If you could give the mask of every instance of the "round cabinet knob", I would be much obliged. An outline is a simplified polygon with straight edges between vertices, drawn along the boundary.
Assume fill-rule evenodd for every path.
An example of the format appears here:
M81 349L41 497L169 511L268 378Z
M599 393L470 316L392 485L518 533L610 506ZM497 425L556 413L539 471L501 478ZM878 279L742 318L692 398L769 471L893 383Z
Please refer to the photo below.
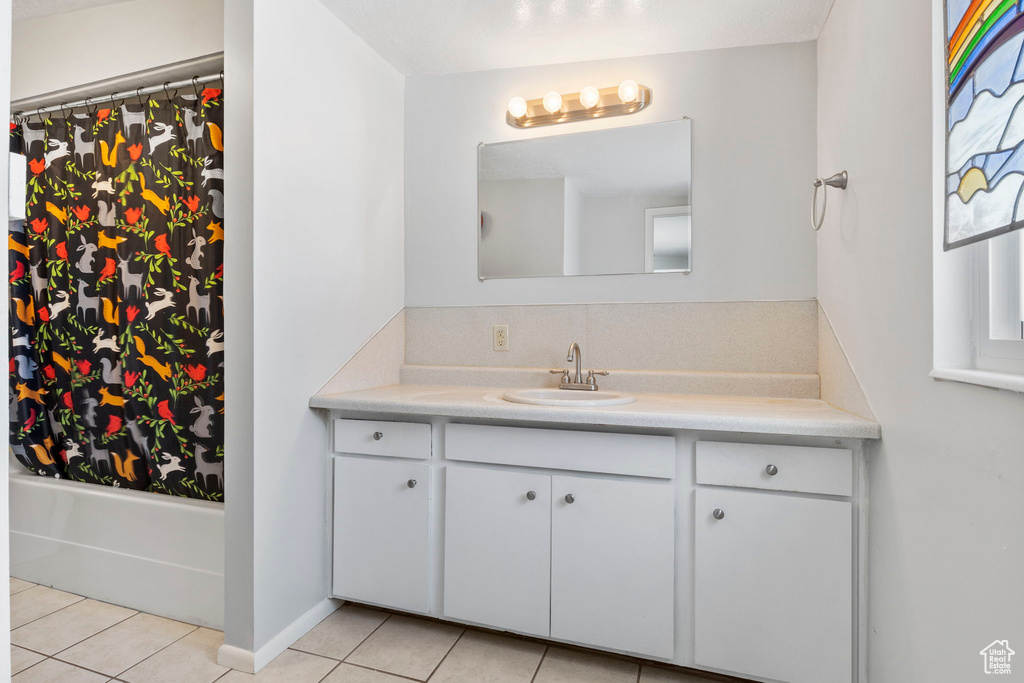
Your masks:
M376 441L380 441L383 437L383 433L378 431L373 433L372 438Z
M417 481L415 479L411 479L407 481L407 485L410 489L415 487L417 485Z
M778 469L774 464L769 464L766 468L766 473L770 476L774 476L778 473Z
M575 499L574 495L570 493L571 494L566 494L565 498L564 499L567 504L571 504L574 503Z
M531 501L535 500L536 499L536 495L535 491L528 491L526 495L526 498Z
M715 509L713 512L713 517L718 520L719 520L723 519L725 515L724 510L720 509Z

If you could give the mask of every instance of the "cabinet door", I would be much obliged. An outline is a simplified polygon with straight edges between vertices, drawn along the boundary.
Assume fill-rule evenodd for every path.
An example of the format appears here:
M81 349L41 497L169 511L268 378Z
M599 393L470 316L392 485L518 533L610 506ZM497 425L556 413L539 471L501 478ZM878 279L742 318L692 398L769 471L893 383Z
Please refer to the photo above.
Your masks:
M448 617L540 636L549 636L551 479L549 475L448 466L446 472L445 554L445 613Z
M852 508L851 503L721 489L699 489L696 494L695 661L700 665L794 683L849 683L852 676ZM722 510L721 520L715 518L714 510Z
M334 473L334 508L333 593L338 597L418 612L426 612L428 608L428 549L429 469L425 463L413 461L336 457Z
M583 644L670 659L674 651L674 496L670 483L630 482L569 476L552 477L552 533L551 636Z

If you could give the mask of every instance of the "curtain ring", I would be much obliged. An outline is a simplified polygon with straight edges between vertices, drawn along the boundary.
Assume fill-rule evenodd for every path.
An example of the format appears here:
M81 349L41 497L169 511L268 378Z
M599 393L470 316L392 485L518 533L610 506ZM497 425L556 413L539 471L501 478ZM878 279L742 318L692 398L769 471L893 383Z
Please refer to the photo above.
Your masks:
M44 123L45 119L42 117L44 116L43 111L43 107L39 107L36 112L37 116L39 117L39 121L40 123Z
M70 110L66 110L66 102L60 102L60 110L65 120L66 126L70 134L72 127Z
M201 99L201 94L199 90L198 76L194 76L192 80L195 95L197 99Z
M143 93L142 92L144 88L143 87L139 87L136 92L137 97L138 99L138 103L139 105L144 107L144 102L142 98ZM147 100L148 102L148 97Z
M90 117L94 116L98 110L98 104L94 103L90 98L83 100L86 107L87 113Z

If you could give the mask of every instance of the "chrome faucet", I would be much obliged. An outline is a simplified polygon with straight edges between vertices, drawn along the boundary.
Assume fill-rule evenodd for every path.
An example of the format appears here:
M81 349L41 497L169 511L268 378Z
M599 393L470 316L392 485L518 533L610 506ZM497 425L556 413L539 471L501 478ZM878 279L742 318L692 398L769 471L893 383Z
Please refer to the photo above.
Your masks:
M599 388L596 382L596 375L607 376L608 371L601 371L589 370L585 381L582 375L582 352L578 343L573 342L568 349L567 362L575 362L575 377L570 377L570 369L550 370L550 374L558 374L562 375L559 389L570 390L597 391Z
M575 361L575 374L574 383L578 384L582 384L583 380L581 372L582 357L582 353L578 343L573 342L569 348L566 361L571 362Z

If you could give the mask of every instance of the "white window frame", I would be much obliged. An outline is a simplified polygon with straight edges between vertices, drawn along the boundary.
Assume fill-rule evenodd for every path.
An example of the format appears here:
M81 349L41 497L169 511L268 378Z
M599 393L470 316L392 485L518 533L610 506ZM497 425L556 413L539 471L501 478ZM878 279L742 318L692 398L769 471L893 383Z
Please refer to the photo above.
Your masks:
M645 209L645 273L668 272L690 274L693 268L692 221L688 230L688 240L690 245L689 268L684 270L676 270L654 271L654 222L656 217L675 216L686 216L691 217L691 205L674 206Z
M991 287L990 250L993 245L990 239L974 244L972 288L972 308L971 312L975 369L984 371L1015 374L1024 376L1024 340L1014 340L992 339L990 333ZM1020 286L1016 283L1006 283L1006 286ZM1021 239L1020 230L1016 239Z

